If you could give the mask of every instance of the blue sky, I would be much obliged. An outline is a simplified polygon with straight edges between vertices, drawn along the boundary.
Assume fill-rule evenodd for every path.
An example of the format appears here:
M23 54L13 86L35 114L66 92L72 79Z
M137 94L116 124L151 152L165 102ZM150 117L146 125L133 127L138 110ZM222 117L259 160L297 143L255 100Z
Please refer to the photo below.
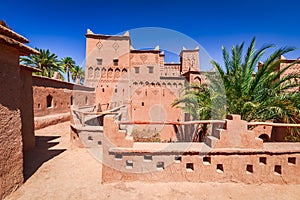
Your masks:
M251 0L246 1L228 0L220 1L208 0L204 1L190 0L174 0L170 1L156 0L135 0L121 1L117 0L111 1L87 0L83 1L71 0L54 0L48 1L44 0L1 0L1 6L0 19L4 19L12 29L28 38L32 47L49 49L60 57L72 56L78 65L83 62L85 57L85 37L86 29L90 28L94 33L115 34L128 30L144 27L160 27L177 31L190 37L199 43L210 55L214 59L221 62L221 46L224 45L229 48L244 41L248 44L253 37L257 36L257 47L271 43L278 47L285 46L293 46L298 49L286 55L287 58L294 59L300 57L300 17L299 10L300 3L295 0L278 1L274 0ZM137 48L141 48L138 44L138 39L132 38L132 42ZM151 41L151 35L145 39ZM171 62L173 58L167 58Z

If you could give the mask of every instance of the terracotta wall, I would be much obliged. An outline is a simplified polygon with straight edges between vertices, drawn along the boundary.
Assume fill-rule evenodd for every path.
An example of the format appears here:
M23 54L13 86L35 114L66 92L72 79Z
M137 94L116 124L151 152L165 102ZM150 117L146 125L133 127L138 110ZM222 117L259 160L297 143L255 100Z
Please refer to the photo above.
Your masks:
M57 80L44 77L37 76L33 76L32 80L33 84L34 111L34 116L36 117L55 114L66 113L70 111L70 106L73 105L79 106L90 105L95 105L95 95L94 88L91 88L79 85L69 83Z
M28 150L34 148L35 146L34 125L34 120L33 101L32 80L32 71L27 69L23 67L20 67L21 89L21 96L20 100L21 106L21 113L22 127L21 132L22 130L23 148L24 150Z
M147 153L141 154L135 153L135 155L120 151L116 154L110 153L110 158L105 161L102 168L102 182L126 181L171 182L171 181L186 182L241 182L251 184L273 183L278 184L300 184L300 166L299 162L300 157L300 153L275 155L269 154L258 154L240 151L240 153L230 154L221 151L214 154L200 156L198 152L187 152L183 155L166 152ZM145 155L152 158L145 161ZM127 165L132 162L132 167ZM160 167L162 162L164 167Z
M171 181L208 182L239 182L255 184L259 183L292 184L300 184L300 143L263 143L263 141L257 138L253 131L248 130L247 122L242 120L239 115L230 115L226 120L226 129L220 129L209 137L216 137L216 145L209 147L210 145L206 143L137 143L129 144L124 134L126 133L121 134L112 116L105 116L104 121L104 127L110 127L109 129L104 128L102 141L103 147L103 155L102 182L127 181L151 181L167 182Z
M0 42L0 80L1 84L0 91L0 158L0 199L8 194L23 183L23 158L22 147L21 118L20 103L21 96L19 60L19 53L17 49L4 45Z

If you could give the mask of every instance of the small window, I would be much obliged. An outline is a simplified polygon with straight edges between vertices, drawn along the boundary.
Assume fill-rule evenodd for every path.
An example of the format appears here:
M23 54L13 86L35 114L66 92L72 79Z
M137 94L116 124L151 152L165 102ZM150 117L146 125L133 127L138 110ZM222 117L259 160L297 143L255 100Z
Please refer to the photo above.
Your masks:
M175 156L174 160L175 160L176 163L181 163L182 159L182 157L180 156Z
M38 107L39 110L41 108L41 104L39 102Z
M288 164L291 165L295 165L296 163L296 157L288 157Z
M144 162L152 162L152 156L150 155L145 155L144 158Z
M144 106L144 102L142 102L142 106Z
M148 69L149 73L153 73L154 69L153 71L154 67L152 66L148 66Z
M102 92L105 92L105 90L106 89L102 88Z
M93 140L93 137L92 136L88 136L88 140Z
M123 156L122 154L115 154L115 160L122 160Z
M102 65L102 58L98 58L96 59L97 61L97 65Z
M72 95L70 98L70 104L73 105L74 97Z
M131 160L126 160L126 169L133 169L133 161Z
M275 165L274 168L274 174L277 175L281 175L282 172L281 165Z
M267 163L267 158L265 157L259 157L259 164L262 165L266 165Z
M163 170L164 168L164 162L157 162L157 170Z
M223 173L224 172L223 165L224 164L217 164L217 172L219 173Z
M87 106L88 102L88 97L86 95L85 99L85 103Z
M139 73L139 67L134 67L136 75L137 74Z
M47 105L47 108L53 107L52 106L53 97L49 94L46 98L47 103L46 101Z
M116 89L115 87L114 92L117 93L117 88Z
M252 174L253 172L253 165L247 165L246 170L247 175L248 174Z
M118 66L118 59L113 59L114 66Z
M189 172L193 172L194 171L194 167L193 163L186 163L186 171Z
M203 164L206 165L210 165L211 163L211 157L203 157Z

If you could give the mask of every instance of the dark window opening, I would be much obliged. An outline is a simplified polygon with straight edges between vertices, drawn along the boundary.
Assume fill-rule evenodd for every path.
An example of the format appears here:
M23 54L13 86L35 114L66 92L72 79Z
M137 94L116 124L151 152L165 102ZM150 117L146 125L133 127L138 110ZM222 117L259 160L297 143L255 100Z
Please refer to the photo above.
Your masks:
M157 162L157 170L163 170L164 168L164 162Z
M221 164L217 164L217 172L219 173L223 173L224 172L223 165Z
M102 65L102 59L101 58L97 58L97 65Z
M117 93L117 88L116 89L115 87L114 92Z
M295 165L296 163L296 157L288 157L288 164L292 164Z
M86 95L85 100L85 104L88 104L88 97Z
M203 157L203 164L206 165L210 165L211 163L211 157Z
M105 90L106 89L102 88L102 92L105 92Z
M193 163L186 163L186 171L192 172L193 170L194 172L194 167Z
M281 169L281 165L275 165L274 167L274 171L275 175L281 175L282 171Z
M122 154L115 154L115 159L118 160L122 160L123 156Z
M129 160L126 160L126 169L132 169L133 167L133 161Z
M152 160L152 156L150 155L145 155L144 158L144 162L151 162Z
M135 71L135 73L139 73L139 67L134 67Z
M262 142L268 142L269 140L269 136L266 134L262 134L258 137L264 141Z
M70 104L73 105L73 103L74 97L72 95L70 98Z
M149 73L153 73L154 69L153 71L154 67L152 66L148 66L148 69Z
M176 163L180 163L182 161L182 157L180 156L175 156L174 160L175 160Z
M264 165L268 164L267 163L267 158L265 157L260 157L259 160L259 164Z
M49 94L46 98L47 103L46 101L47 105L47 108L53 107L52 106L53 97Z
M113 59L114 66L118 66L118 59Z
M144 106L144 102L142 102L142 106Z
M246 171L248 174L252 174L253 172L253 165L247 165L246 170Z

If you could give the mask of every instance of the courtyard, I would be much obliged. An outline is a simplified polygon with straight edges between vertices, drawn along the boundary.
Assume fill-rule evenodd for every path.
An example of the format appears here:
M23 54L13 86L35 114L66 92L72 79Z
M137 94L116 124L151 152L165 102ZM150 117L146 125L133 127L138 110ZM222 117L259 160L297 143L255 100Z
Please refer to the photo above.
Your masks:
M160 183L130 182L120 182L101 184L101 175L102 167L101 163L92 156L86 148L80 148L70 145L69 122L65 122L35 131L37 143L37 147L29 158L25 158L30 164L25 165L25 174L26 182L18 189L5 199L7 200L24 199L41 199L46 197L48 199L242 199L281 199L298 199L300 195L300 185L258 184L230 183L201 183L179 182Z

